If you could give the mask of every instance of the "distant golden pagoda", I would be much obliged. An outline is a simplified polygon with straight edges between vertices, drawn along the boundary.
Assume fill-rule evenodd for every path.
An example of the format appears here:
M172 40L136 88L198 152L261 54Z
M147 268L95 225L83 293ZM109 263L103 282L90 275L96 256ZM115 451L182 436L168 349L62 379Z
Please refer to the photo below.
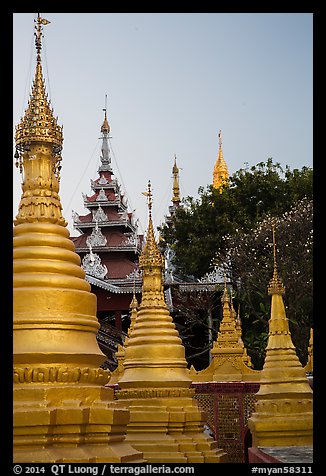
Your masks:
M229 180L229 173L228 168L223 156L222 145L222 137L221 130L219 130L218 137L218 142L219 146L217 159L214 166L213 175L213 188L222 190L223 185L227 184Z
M151 186L149 182L147 191L149 214L149 221L145 246L139 260L140 267L143 271L142 300L125 349L124 372L118 383L120 389L116 393L119 402L130 409L130 421L127 428L126 441L144 454L144 458L149 462L190 463L225 462L226 454L217 447L217 443L204 433L205 414L199 408L194 396L194 389L190 389L191 381L188 374L185 350L164 300L162 273L164 266L164 259L159 250L155 238L151 214L152 204Z
M109 381L109 372L99 368L106 358L97 345L96 336L99 326L96 316L96 296L90 292L90 285L86 280L64 220L59 196L60 164L63 139L62 128L54 117L46 94L42 72L41 53L42 26L50 23L38 15L36 22L36 40L37 60L35 77L27 109L20 123L16 128L16 164L24 175L19 212L14 222L13 305L13 371L14 429L13 456L14 462L144 462L142 455L125 442L126 425L129 420L129 411L116 405L113 399L113 390L103 387Z
M312 391L304 370L298 358L292 341L282 296L285 289L278 275L276 261L275 231L273 226L274 262L273 276L269 284L268 291L272 298L268 340L264 365L261 374L259 390L256 395L257 399L254 411L248 421L248 426L252 434L254 447L263 446L297 446L312 445L313 437L313 400Z

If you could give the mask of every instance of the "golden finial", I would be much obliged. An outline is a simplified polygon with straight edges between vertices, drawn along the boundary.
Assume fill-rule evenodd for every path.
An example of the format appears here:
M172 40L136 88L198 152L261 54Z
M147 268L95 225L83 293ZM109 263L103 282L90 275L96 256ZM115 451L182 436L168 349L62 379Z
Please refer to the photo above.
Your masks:
M219 130L218 135L218 139L219 149L221 149L222 145L222 135L221 130Z
M149 268L156 267L164 268L164 257L160 252L157 245L155 238L152 220L152 197L151 184L148 180L148 188L147 192L142 192L147 198L148 209L149 217L149 221L146 239L145 245L139 259L139 264L140 268L144 268L149 267Z
M273 250L273 259L274 263L273 268L273 276L271 280L270 281L268 288L268 294L283 294L285 293L285 289L281 280L278 275L277 267L276 252L275 228L275 227L274 223L272 224Z
M230 302L230 298L227 287L227 280L226 273L224 273L224 289L223 294L221 298L221 301L224 305L224 303L228 303Z
M35 27L35 44L37 52L37 62L41 62L41 52L42 44L41 39L43 35L42 32L42 25L46 25L50 23L50 21L40 17L40 15L38 12L38 16L36 20L33 21L37 23Z
M138 301L136 297L136 293L135 289L136 285L135 282L135 278L134 276L133 291L133 297L130 304L130 310L137 309L139 305Z
M110 127L107 118L107 95L105 95L105 108L103 110L105 114L104 120L102 125L101 128L101 132L103 133L107 133L107 135L110 131Z
M174 156L174 163L172 171L173 177L173 193L172 202L175 203L175 202L179 203L180 201L180 196L179 177L179 168L177 167L176 160L176 153Z
M38 14L36 21L35 32L35 42L37 54L37 62L35 76L27 109L25 111L25 115L16 127L15 142L16 140L16 151L15 156L17 165L22 173L22 159L21 154L30 149L31 144L38 144L49 145L52 147L51 151L53 158L53 170L58 179L60 178L61 160L61 154L63 138L62 126L57 125L57 118L54 117L53 110L50 106L45 89L41 63L42 33L42 26L51 23L42 17Z

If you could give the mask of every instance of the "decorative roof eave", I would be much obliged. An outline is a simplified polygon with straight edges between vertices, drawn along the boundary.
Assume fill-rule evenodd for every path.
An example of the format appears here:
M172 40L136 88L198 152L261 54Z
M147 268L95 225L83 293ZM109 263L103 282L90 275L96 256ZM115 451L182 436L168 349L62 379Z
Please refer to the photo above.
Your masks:
M117 286L105 281L86 274L85 277L86 281L93 285L106 290L115 294L133 294L134 290L137 293L141 293L141 286L135 287L134 289L133 282L131 282L130 286Z
M118 246L120 245L114 246L94 246L93 244L92 248L94 252L119 252L123 251L128 252L132 252L138 254L140 254L142 250L141 246L124 245ZM89 251L88 247L84 246L86 247L77 247L75 248L77 253L87 252Z
M120 190L120 187L117 179L113 179L109 181L104 177L102 175L99 179L95 180L91 179L90 181L91 183L91 187L94 191L103 188L107 190L112 189L114 189L114 193Z
M97 200L91 201L90 199L87 195L83 197L83 201L84 207L90 209L88 208L98 207L99 203L104 207L111 207L113 206L121 208L124 212L127 208L127 207L120 199L108 200L109 199L103 200Z
M115 220L113 221L109 221L101 222L100 224L101 228L106 227L111 227L122 226L128 228L134 232L136 232L137 228L137 227L133 225L129 222L127 222L120 220ZM82 233L84 228L92 228L94 227L94 223L93 221L87 222L82 222L74 220L73 221L73 225L75 229Z
M201 292L208 292L215 291L217 288L217 284L191 283L184 283L180 284L178 283L174 283L175 286L178 287L179 291L182 292L196 291Z

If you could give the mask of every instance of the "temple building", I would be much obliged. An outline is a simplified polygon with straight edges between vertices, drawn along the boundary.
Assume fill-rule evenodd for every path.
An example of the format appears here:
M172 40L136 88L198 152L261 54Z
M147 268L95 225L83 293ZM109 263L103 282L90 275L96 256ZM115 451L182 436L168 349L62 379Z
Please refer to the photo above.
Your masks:
M223 156L222 145L222 137L221 130L219 130L218 137L218 142L219 146L217 159L214 166L213 175L213 187L221 191L222 186L228 183L229 177L229 173L228 168Z
M112 370L117 364L115 357L118 344L122 344L130 323L129 316L129 307L133 296L134 284L138 294L141 288L141 275L138 269L138 261L143 243L143 235L138 234L137 222L133 212L129 212L126 195L122 192L121 187L113 172L110 154L109 139L110 127L107 117L107 112L105 107L103 123L101 127L102 143L100 161L97 178L91 181L92 195L83 194L83 205L90 212L82 216L73 211L73 226L81 235L71 238L82 261L82 267L86 274L86 280L90 283L92 291L97 297L97 317L101 325L98 335L98 340L101 348L107 356L105 366Z

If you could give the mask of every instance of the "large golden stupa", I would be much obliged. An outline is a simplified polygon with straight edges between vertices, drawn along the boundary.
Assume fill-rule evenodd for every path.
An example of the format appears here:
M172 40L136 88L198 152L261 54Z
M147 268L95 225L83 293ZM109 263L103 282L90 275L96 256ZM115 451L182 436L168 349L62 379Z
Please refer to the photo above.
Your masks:
M129 420L129 411L113 402L113 391L103 386L109 381L109 372L99 368L105 359L97 343L96 336L99 326L96 316L96 296L90 292L90 286L80 265L80 258L76 253L63 217L59 194L61 152L63 141L62 127L58 125L45 90L41 60L42 28L50 22L37 15L35 31L37 58L35 76L27 109L16 130L16 164L23 173L22 194L17 217L14 222L14 263L13 267L14 303L13 360L14 370L14 462L143 462L142 454L125 441L126 426Z

